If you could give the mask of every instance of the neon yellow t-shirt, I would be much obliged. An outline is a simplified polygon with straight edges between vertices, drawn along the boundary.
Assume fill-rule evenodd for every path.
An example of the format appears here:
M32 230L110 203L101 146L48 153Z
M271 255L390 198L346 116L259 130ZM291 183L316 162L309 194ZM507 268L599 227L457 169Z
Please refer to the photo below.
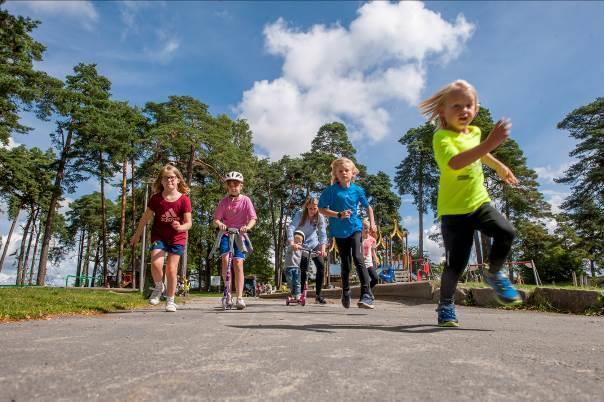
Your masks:
M481 130L474 126L468 126L468 133L458 133L443 129L437 130L433 137L433 148L437 164L440 170L440 176L437 206L438 216L467 214L473 212L483 204L491 201L484 184L484 177L481 160L478 160L459 170L454 170L447 164L455 155L479 145L481 140Z

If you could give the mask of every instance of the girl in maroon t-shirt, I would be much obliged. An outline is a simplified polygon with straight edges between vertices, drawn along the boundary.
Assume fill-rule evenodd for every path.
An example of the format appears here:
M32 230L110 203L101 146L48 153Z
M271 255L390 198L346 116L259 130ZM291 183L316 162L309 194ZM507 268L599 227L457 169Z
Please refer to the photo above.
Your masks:
M177 268L181 255L183 255L187 237L187 232L191 227L192 223L190 198L185 194L190 191L177 167L167 165L162 168L158 177L153 185L153 193L147 208L140 221L137 229L130 242L133 247L138 242L148 220L154 217L151 233L151 258L152 274L155 285L154 289L149 300L150 304L157 305L164 290L164 285L162 280L164 259L167 252L166 276L167 280L167 295L166 312L176 312L176 306L174 299L177 277Z

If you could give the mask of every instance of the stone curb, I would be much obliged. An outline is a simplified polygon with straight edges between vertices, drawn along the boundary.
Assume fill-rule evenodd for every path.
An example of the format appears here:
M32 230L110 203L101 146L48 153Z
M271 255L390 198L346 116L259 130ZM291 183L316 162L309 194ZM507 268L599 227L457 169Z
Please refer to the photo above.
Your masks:
M582 314L592 311L597 313L604 311L604 292L591 290L545 288L537 288L533 290L518 289L525 304L529 306L536 306L560 312L568 312L578 314ZM440 295L440 289L432 282L425 281L423 282L385 284L377 285L374 289L375 299L411 299L424 301L428 300L433 303L438 303ZM494 291L490 288L465 288L461 286L456 289L455 300L457 304L466 305L474 305L484 307L493 307L500 306L496 300ZM341 288L325 289L322 292L323 297L330 299L341 299ZM259 295L264 299L281 299L287 297L286 292L268 295ZM352 286L352 299L359 297L359 286ZM306 295L309 299L315 297L315 293L313 289Z

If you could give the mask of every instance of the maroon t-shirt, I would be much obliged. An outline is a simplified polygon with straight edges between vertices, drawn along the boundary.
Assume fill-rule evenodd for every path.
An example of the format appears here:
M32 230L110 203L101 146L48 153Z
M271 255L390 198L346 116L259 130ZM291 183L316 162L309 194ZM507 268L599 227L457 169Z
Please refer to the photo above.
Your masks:
M172 221L177 221L182 224L184 221L184 214L188 212L192 212L191 202L189 197L183 193L176 201L171 202L164 199L161 193L157 193L151 196L148 206L155 214L151 233L151 242L158 240L170 245L185 244L187 237L187 231L177 231L172 226Z

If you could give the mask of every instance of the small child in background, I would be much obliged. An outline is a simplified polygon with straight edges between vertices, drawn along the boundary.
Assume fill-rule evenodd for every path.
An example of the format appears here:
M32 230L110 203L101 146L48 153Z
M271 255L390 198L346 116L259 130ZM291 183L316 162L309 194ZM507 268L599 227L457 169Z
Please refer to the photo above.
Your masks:
M297 301L299 301L301 296L301 273L300 269L301 255L302 254L301 249L303 245L305 237L304 232L298 230L294 232L293 240L293 244L287 247L285 258L286 276L288 287L292 296Z
M363 221L362 242L362 246L364 262L367 269L370 280L370 288L373 295L374 288L378 283L378 276L376 272L375 265L377 263L378 259L376 252L377 243L375 238L370 234L370 224L369 220L365 219Z

